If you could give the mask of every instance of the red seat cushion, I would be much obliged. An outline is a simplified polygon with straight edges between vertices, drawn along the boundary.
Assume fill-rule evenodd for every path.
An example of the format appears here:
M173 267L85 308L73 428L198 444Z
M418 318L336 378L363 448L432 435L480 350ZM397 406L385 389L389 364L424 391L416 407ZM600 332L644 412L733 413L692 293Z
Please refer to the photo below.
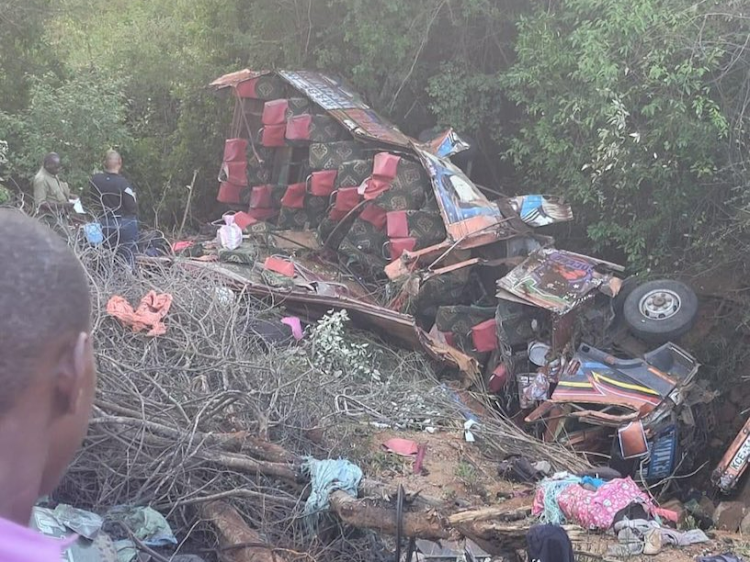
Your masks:
M223 162L246 161L247 157L247 152L248 142L246 139L238 138L234 138L225 140Z
M408 218L407 211L393 211L387 213L387 233L389 238L409 238Z
M478 352L489 352L495 350L498 346L496 320L493 318L472 327L471 332L473 344L475 348Z
M230 183L242 187L248 186L247 173L247 161L231 161L223 163L219 177L219 181Z
M253 209L249 209L248 214L259 221L266 221L271 219L275 217L278 213L278 209L268 209L257 208Z
M222 182L217 197L218 202L229 204L240 204L241 201L240 194L242 186L227 182Z
M285 138L286 124L279 124L277 125L269 125L264 127L261 132L261 144L266 147L273 148L285 147Z
M335 192L335 201L330 215L333 220L342 220L347 214L358 206L360 202L360 197L357 187L351 187L347 188L341 188Z
M271 256L266 259L264 265L265 269L289 277L294 277L295 273L295 268L292 262L279 258Z
M373 174L374 177L390 180L395 179L397 175L398 165L401 159L399 156L386 152L381 152L374 157Z
M337 170L326 170L324 171L316 171L311 174L310 185L310 194L314 196L327 197L331 195L334 191L337 174Z
M306 114L293 117L286 123L286 139L290 141L309 141L312 121L312 115Z
M416 248L416 238L406 237L404 238L391 238L389 243L391 260L395 260L401 257L405 250L411 252Z
M272 186L270 185L254 186L251 193L249 207L252 209L269 209L273 208L272 191Z
M286 123L286 115L288 108L288 99L279 99L266 102L264 105L262 116L262 122L264 126L282 124Z
M371 224L379 231L385 230L387 219L386 211L379 207L373 203L366 204L360 216L361 219Z
M375 177L373 176L367 180L367 184L365 189L364 198L367 200L373 200L383 193L389 190L391 186L391 180L385 178Z
M257 219L248 213L243 212L239 212L234 215L234 224L240 227L243 231L249 226L258 222L258 219Z
M304 183L290 184L281 200L282 206L287 208L300 209L304 209L306 190L306 184Z

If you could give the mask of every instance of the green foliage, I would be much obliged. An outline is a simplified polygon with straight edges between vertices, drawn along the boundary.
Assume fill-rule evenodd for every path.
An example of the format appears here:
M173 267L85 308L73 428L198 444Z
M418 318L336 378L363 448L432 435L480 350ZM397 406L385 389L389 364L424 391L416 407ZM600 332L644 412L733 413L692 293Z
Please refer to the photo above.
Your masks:
M117 82L94 72L80 73L68 81L59 82L49 75L33 80L31 85L29 105L27 109L15 115L5 115L3 119L7 134L0 133L0 137L11 138L11 150L9 160L10 170L22 176L31 177L39 167L45 154L52 151L60 153L65 170L64 174L72 189L80 192L86 188L91 173L100 167L105 151L110 148L127 149L132 139L125 125L125 105Z
M506 95L524 111L517 134L506 152L530 189L556 190L579 204L580 217L592 240L602 248L614 245L623 250L636 268L658 265L674 246L683 246L697 236L713 199L719 197L724 180L721 175L729 124L721 109L715 80L726 55L721 45L712 42L711 26L704 27L706 43L702 48L692 48L701 21L690 8L693 2L642 0L626 3L572 0L549 12L546 8L520 20L516 65L502 77Z

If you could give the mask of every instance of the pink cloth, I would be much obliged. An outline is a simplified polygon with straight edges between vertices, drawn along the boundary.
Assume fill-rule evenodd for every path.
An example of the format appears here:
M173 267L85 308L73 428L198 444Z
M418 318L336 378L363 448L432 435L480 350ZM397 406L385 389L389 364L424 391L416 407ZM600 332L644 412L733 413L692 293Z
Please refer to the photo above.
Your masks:
M304 336L301 324L300 318L296 317L285 317L280 321L284 324L290 327L292 331L293 336L297 341L302 340Z
M594 493L578 485L572 485L559 494L558 501L560 508L568 520L575 522L585 528L606 530L613 526L615 515L630 504L641 503L648 514L653 513L654 506L649 497L641 491L635 482L630 478L612 480L604 484Z
M79 538L75 536L60 540L45 536L33 530L4 519L0 519L0 561L5 562L61 562L63 558L63 552Z

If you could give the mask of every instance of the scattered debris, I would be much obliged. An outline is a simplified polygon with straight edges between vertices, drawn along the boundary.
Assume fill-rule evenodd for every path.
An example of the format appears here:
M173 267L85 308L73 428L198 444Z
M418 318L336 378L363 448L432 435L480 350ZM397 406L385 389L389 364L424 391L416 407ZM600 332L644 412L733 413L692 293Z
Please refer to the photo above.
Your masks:
M107 304L107 313L119 320L124 324L132 327L134 332L140 332L150 328L146 336L152 337L166 334L167 328L163 321L172 304L172 294L158 294L154 291L149 291L143 298L135 311L126 299L117 295L112 296Z

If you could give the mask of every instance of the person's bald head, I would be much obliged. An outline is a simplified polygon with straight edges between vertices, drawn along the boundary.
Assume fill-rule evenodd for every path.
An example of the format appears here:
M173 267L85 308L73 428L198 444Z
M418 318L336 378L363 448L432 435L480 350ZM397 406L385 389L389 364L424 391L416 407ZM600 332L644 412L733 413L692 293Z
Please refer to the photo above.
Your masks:
M46 170L50 173L54 175L58 174L61 168L61 160L60 155L54 152L49 152L45 157L43 161L43 165Z
M39 447L45 447L41 494L55 487L84 437L92 404L95 382L93 350L90 334L91 305L87 277L81 264L62 239L46 226L15 210L0 209L0 338L2 348L0 360L0 433L14 427L30 432L29 438L39 442Z
M121 156L117 151L113 150L108 150L105 156L104 166L106 171L113 173L119 173L122 167L122 160Z

